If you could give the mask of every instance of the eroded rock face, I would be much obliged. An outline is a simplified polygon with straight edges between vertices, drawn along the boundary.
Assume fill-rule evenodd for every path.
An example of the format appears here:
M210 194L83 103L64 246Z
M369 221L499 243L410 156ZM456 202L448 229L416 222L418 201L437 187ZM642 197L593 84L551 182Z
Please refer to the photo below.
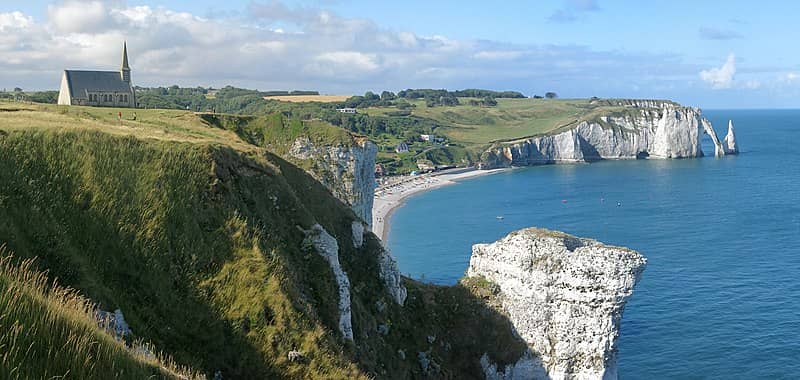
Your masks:
M365 231L364 226L360 221L353 221L351 224L352 235L352 239L354 248L361 248L363 244Z
M379 275L392 299L398 304L402 306L407 298L407 290L402 283L402 278L396 261L388 249L381 244L377 251L379 268ZM365 230L364 225L359 221L353 221L351 227L354 247L358 249L364 247Z
M316 250L328 263L334 275L338 287L339 301L338 305L339 313L339 329L345 339L353 341L353 331L351 315L351 306L350 283L349 278L342 268L339 259L339 248L338 243L335 238L328 233L321 225L315 224L310 230L306 231L306 237L313 245Z
M715 157L721 157L725 155L725 151L722 144L717 136L715 131L711 123L704 119L702 122L702 124L704 131L711 139L715 147Z
M387 248L382 247L379 253L378 259L380 272L379 274L392 298L396 303L402 306L407 298L407 290L402 283L402 278L396 261Z
M514 232L495 243L474 245L467 276L481 276L499 286L502 309L522 339L528 344L530 355L525 355L515 364L502 369L496 368L486 357L481 360L487 379L522 379L541 378L564 379L616 379L616 345L624 306L645 267L646 260L640 253L624 248L604 245L595 241L546 230L532 228Z
M288 153L296 159L307 160L313 160L315 163L309 171L312 176L328 188L337 198L350 205L354 212L368 225L372 222L372 213L375 183L374 175L377 146L364 138L356 138L353 145L322 146L315 144L307 137L299 137L294 141Z
M724 140L723 146L726 154L739 154L739 148L738 144L736 140L734 129L732 122L732 120L729 120L728 130L726 136Z
M620 116L608 115L591 122L585 121L566 131L554 135L531 138L507 142L484 153L478 166L481 170L500 167L592 161L607 159L666 158L683 158L704 156L701 145L702 133L711 125L702 115L699 109L680 106L670 102L643 100L641 101L629 101L623 105L631 111ZM712 129L709 134L717 147L722 148Z
M535 356L529 351L524 354L516 363L507 365L505 368L498 369L496 365L490 362L489 356L485 354L481 357L480 361L486 380L520 380L543 379L548 379L549 377L540 358Z

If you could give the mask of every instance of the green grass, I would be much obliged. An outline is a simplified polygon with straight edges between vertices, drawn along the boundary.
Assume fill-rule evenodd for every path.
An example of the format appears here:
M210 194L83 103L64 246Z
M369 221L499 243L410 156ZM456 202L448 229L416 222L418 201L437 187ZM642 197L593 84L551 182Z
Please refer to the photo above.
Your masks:
M333 313L310 315L303 309L330 310L333 283L324 275L304 276L301 290L290 274L323 271L326 265L320 257L299 252L299 243L303 238L294 225L309 227L314 219L304 208L274 161L248 157L224 147L175 141L151 140L115 136L92 131L12 131L0 138L0 239L22 257L37 257L40 266L101 304L105 310L122 309L135 333L173 356L179 363L196 368L210 375L219 370L229 378L269 378L281 373L303 373L296 376L321 376L333 368L348 376L353 374L341 355L333 353L335 335L324 332L337 325ZM223 302L216 294L238 293L244 284L224 280L223 269L239 267L241 262L258 264L247 269L271 274L260 279L259 298ZM270 321L290 321L271 328L255 317L247 326L232 317L243 304L273 317ZM301 347L316 347L308 353L321 368L308 368L285 362L286 352ZM304 293L309 306L285 305L285 299L301 299L295 293ZM343 205L330 206L326 207L352 218ZM281 199L280 209L267 199L271 194ZM254 253L263 253L262 261L251 261ZM284 294L271 293L278 286Z
M471 148L482 148L493 142L513 140L557 133L571 127L584 120L595 120L604 115L626 113L631 111L623 107L615 105L612 100L569 99L497 99L498 105L494 107L467 106L468 98L462 98L460 106L446 107L427 107L424 101L419 100L411 102L417 106L412 109L412 115L434 120L441 125L435 133L445 135L451 140ZM364 111L371 115L384 115L395 110L394 108L370 108Z
M198 115L188 111L179 110L137 109L51 105L39 104L25 104L0 101L0 128L6 131L25 130L90 131L97 131L114 136L131 136L141 139L176 141L208 144L212 143L228 145L240 151L252 150L250 145L241 140L232 132L221 129L210 128ZM117 119L119 111L123 114L122 122ZM137 120L132 120L135 112Z
M97 379L120 378L157 379L199 378L198 374L184 368L176 368L168 358L145 355L138 343L134 349L98 327L98 322L94 319L95 305L72 289L52 284L44 273L35 271L31 259L17 264L4 247L0 246L0 338L3 355L0 359L0 379Z
M278 114L274 114L266 116L248 116L204 113L197 115L210 126L233 132L243 140L257 146L266 148L273 152L283 155L287 154L292 144L300 137L307 137L314 143L318 145L351 145L357 140L364 139L364 136L358 136L319 120L301 120L296 118L288 119Z
M134 335L173 358L178 365L193 368L210 377L219 370L225 378L355 379L378 378L423 378L415 353L427 351L442 368L442 378L475 378L481 374L478 360L485 351L500 364L515 360L524 349L501 314L488 307L478 292L468 286L440 287L408 281L409 299L405 308L393 304L379 279L377 257L382 244L371 233L362 249L352 245L351 223L358 217L301 168L254 144L252 138L287 142L307 133L320 142L352 141L358 137L311 123L300 124L280 118L237 121L222 129L194 114L181 111L137 110L137 124L119 126L111 109L71 108L28 106L24 109L0 102L0 244L6 244L22 260L36 258L35 270L47 270L47 278L75 289L104 310L122 309ZM355 343L344 341L338 330L338 290L327 262L304 245L302 233L317 222L339 241L341 263L350 280ZM68 356L101 366L104 359L77 354ZM298 362L288 361L288 351L301 350L306 358ZM386 337L375 332L380 323L392 326ZM40 336L31 337L43 347L56 347ZM21 362L20 370L35 371L35 363ZM427 335L437 335L436 344L428 344ZM388 305L383 313L375 309L379 302ZM404 350L409 357L403 361L396 351ZM1 305L0 316L10 307Z

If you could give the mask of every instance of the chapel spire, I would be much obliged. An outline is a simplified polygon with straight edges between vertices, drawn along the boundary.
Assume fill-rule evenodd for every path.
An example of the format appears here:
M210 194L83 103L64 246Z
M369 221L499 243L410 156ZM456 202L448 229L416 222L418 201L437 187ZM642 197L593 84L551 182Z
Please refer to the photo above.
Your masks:
M128 60L127 49L127 45L126 40L123 45L123 57L121 70L121 74L122 80L128 83L132 82L131 81L131 70L129 66Z

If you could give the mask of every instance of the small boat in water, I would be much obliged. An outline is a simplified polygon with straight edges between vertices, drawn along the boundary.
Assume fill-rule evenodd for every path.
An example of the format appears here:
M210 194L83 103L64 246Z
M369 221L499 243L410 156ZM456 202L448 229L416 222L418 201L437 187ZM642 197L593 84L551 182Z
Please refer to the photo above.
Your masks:
M496 219L498 220L502 220L505 218L502 216L496 216Z

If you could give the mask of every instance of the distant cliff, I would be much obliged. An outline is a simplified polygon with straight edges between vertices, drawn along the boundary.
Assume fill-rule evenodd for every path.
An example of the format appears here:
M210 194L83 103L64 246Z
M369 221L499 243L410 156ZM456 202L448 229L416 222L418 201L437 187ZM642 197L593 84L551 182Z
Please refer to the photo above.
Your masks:
M509 141L498 142L482 154L478 167L482 169L511 166L519 166L573 162L588 162L606 159L676 158L700 157L704 155L701 144L703 134L708 133L715 145L715 156L724 155L726 151L716 135L710 123L697 108L681 106L673 102L650 100L628 100L617 102L618 110L577 121L574 125L565 127L558 133Z
M502 311L507 315L515 330L528 345L529 351L515 363L499 368L486 356L481 360L487 379L617 379L616 346L623 309L645 267L646 260L642 255L629 249L604 245L596 241L578 238L558 232L531 228L514 232L495 243L474 245L467 276L480 276L497 285L500 290L498 296Z

